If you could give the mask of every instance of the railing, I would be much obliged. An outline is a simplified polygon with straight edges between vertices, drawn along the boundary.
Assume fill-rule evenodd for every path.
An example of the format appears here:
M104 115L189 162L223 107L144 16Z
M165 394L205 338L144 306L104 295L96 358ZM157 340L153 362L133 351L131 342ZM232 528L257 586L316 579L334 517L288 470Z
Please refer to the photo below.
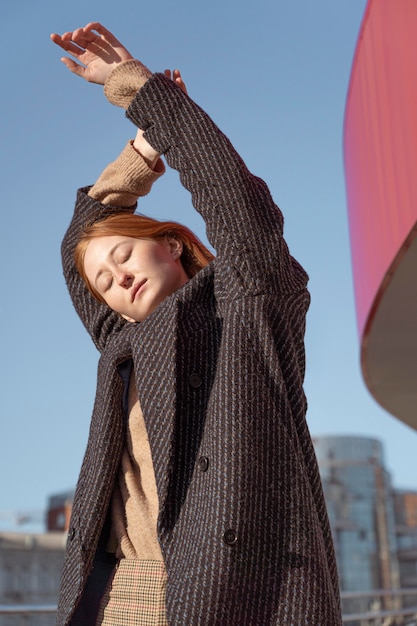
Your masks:
M345 613L342 618L343 624L349 624L356 623L362 626L373 626L378 623L384 626L393 626L399 624L412 624L417 626L417 589L411 588L409 589L379 590L375 590L364 592L341 592L341 596L342 606L351 602L364 600L362 601L369 606L368 610L363 610ZM413 606L407 607L398 606L402 604L401 598L407 597L413 598ZM409 619L405 620L402 618L412 618L412 623ZM389 598L389 603L385 602Z
M25 615L40 614L55 613L57 609L57 605L27 605L21 604L23 605L0 605L0 615L12 614Z

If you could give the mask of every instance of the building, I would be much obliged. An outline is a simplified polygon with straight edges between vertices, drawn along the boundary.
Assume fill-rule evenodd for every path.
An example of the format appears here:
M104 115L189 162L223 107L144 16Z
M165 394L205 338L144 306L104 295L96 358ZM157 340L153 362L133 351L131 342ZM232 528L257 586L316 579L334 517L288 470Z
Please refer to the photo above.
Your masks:
M38 534L5 532L0 534L0 605L18 605L22 604L43 605L56 605L61 571L63 562L66 539L66 534L61 532L54 532ZM53 626L55 622L55 614L48 614L35 614L29 617L18 615L0 615L0 626Z
M68 531L73 501L74 490L69 491L54 495L49 498L46 523L47 523L47 531L62 531L60 532Z
M0 532L0 605L14 605L53 606L57 605L60 578L63 561L73 497L73 490L50 496L45 517L47 532ZM15 614L0 615L0 626L53 626L55 622L55 614L50 612L27 616ZM28 515L21 520L17 517L20 523L37 521L38 516Z
M387 590L400 589L400 580L395 527L394 506L390 477L384 466L382 444L376 439L352 436L332 436L330 437L314 437L313 441L318 461L334 541L340 581L341 592L370 592L377 589ZM399 609L398 600L386 596L382 602L382 606L369 606L369 598L350 599L344 603L343 610L348 614L370 610L388 610Z
M400 581L402 588L417 588L417 492L401 490L394 490L394 505L399 565ZM415 605L415 599L411 598L404 598L404 606L410 606Z

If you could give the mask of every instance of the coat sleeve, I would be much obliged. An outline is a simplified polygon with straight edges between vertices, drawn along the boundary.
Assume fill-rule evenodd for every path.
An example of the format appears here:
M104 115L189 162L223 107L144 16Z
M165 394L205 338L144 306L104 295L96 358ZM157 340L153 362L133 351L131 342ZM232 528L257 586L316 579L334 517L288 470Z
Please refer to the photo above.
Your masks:
M134 124L145 131L144 136L157 151L164 154L169 165L179 171L182 184L191 192L193 205L205 220L208 238L216 251L219 263L227 276L229 297L238 297L246 293L268 292L289 293L306 287L307 275L301 267L290 255L283 237L283 218L264 181L250 173L231 143L213 122L208 115L174 84L161 74L154 74L137 93L127 110L127 116Z
M94 186L78 189L74 214L63 240L61 250L64 275L72 301L77 312L99 351L103 350L110 335L121 330L127 322L119 315L93 298L77 271L74 262L74 253L81 231L85 226L112 214L124 212L134 213L137 198L146 195L150 190L154 181L165 172L162 160L158 162L155 170L150 169L142 158L132 147L132 142L129 142L117 159L106 167Z

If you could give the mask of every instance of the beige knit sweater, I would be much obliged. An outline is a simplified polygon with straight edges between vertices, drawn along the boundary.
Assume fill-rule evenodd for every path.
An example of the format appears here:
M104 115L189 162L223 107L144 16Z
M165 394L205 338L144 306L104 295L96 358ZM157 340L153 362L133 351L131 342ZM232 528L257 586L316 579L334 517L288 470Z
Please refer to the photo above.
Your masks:
M156 527L158 512L158 501L152 460L144 421L138 398L133 376L129 386L129 414L126 446L123 453L111 504L112 514L112 524L108 550L116 553L117 558L163 560L157 537Z

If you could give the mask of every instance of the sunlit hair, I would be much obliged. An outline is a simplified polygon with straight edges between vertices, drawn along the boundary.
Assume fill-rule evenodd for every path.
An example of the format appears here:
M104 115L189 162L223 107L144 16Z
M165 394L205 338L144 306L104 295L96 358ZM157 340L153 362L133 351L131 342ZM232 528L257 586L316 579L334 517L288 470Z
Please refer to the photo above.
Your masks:
M150 239L161 240L168 236L176 238L182 242L183 248L181 256L181 263L188 277L191 278L214 258L213 254L208 250L190 229L178 223L169 221L160 221L143 215L126 213L112 215L85 227L81 233L79 240L74 252L74 257L76 268L93 296L99 301L105 303L103 298L89 281L86 275L84 267L84 259L87 247L90 241L95 238L107 236L121 236L142 239Z

